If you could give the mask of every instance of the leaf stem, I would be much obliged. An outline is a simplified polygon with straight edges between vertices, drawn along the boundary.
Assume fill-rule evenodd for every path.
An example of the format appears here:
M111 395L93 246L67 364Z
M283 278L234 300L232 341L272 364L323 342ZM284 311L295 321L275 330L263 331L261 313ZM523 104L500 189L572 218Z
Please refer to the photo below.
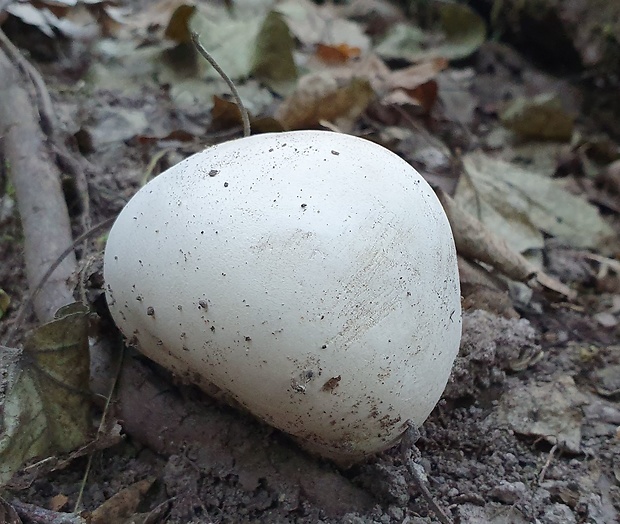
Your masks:
M209 63L216 71L226 83L230 89L233 96L239 108L243 125L243 136L246 137L250 135L251 131L249 117L247 110L241 100L239 93L231 79L223 70L202 44L199 39L199 35L192 30L191 35L192 41L197 50Z

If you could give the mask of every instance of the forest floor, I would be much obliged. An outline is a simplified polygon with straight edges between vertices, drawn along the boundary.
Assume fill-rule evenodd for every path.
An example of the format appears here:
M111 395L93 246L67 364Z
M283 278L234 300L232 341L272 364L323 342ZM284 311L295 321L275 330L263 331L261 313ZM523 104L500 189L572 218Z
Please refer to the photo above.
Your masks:
M505 235L516 250L532 255L548 274L578 291L575 299L513 283L491 285L462 281L464 314L462 348L443 398L420 430L417 462L423 467L433 499L456 523L620 523L620 278L618 238L570 224L575 234L552 230L536 222L528 226L535 234L525 240ZM511 165L556 184L557 190L577 197L618 235L620 226L620 146L581 111L584 87L572 77L548 74L505 44L483 41L465 56L434 64L427 73L416 71L418 87L378 88L383 98L363 103L360 112L343 106L341 114L321 116L321 123L380 142L409 161L435 186L443 187L459 201L459 179L477 180L476 164ZM308 455L282 434L183 385L177 398L210 405L213 424L226 424L226 441L208 449L190 445L155 450L129 423L122 439L93 455L78 514L71 517L89 519L108 500L115 501L92 522L237 523L241 522L382 524L435 522L435 513L410 477L399 447L345 470ZM73 153L87 162L88 210L84 209L75 185L69 179L64 186L75 236L81 232L86 211L90 225L115 216L145 181L208 145L240 136L239 122L213 111L212 94L226 99L226 88L216 79L207 92L191 74L170 68L170 61L181 61L161 34L173 11L162 7L124 13L133 29L101 38L47 36L13 19L3 28L39 71L51 95L59 129ZM28 291L20 222L7 179L1 196L0 287L13 301L0 322L2 335ZM80 456L64 467L5 489L3 498L58 512L73 512L89 458ZM528 131L519 135L519 125L505 113L502 104L522 98L530 100L552 93L557 101L555 131L569 121L569 132ZM237 82L258 130L293 119L281 110L282 98L252 79ZM105 238L101 233L93 238L81 260L99 256ZM369 30L371 18L338 13L338 18ZM391 70L407 62L376 45ZM35 522L33 510L14 504L23 522ZM550 108L539 98L529 118ZM255 446L257 467L242 449ZM289 22L298 42L308 36ZM158 370L165 390L174 388ZM465 188L459 202L467 204Z

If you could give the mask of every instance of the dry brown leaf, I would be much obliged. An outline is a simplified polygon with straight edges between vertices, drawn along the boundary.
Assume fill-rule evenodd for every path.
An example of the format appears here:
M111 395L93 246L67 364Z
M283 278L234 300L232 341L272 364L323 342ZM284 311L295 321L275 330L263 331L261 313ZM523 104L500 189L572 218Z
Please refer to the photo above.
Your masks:
M429 114L437 99L438 89L436 81L432 80L413 89L396 89L385 96L381 100L381 104L385 106L413 105L418 106L422 109L425 114Z
M67 496L61 493L52 497L49 502L48 506L50 510L57 512L63 509L69 500Z
M196 6L184 4L177 7L174 11L169 20L164 33L166 37L178 43L183 43L187 44L192 41L189 28L189 21L196 11Z
M438 58L388 73L383 80L383 84L380 86L381 104L385 106L414 104L421 107L425 114L429 114L437 99L438 93L438 85L435 79L438 73L447 67L448 61L442 58Z
M326 61L321 61L321 65L314 64L320 71L313 73L321 78L333 78L335 82L342 84L350 82L355 78L367 80L383 106L395 106L412 105L421 107L424 113L429 113L437 100L438 86L435 78L439 72L447 66L447 61L441 58L431 60L395 71L391 71L381 58L373 54L367 54L359 60L342 63L332 62L331 67L325 68Z
M283 102L277 111L275 117L287 130L300 129L316 127L321 120L333 121L338 120L354 120L363 112L374 97L374 92L368 80L354 76L344 80L337 78L328 71L317 73L312 73L301 78L294 93Z
M125 488L106 501L91 513L90 524L107 524L115 522L121 522L125 519L131 517L136 511L145 494L150 488L155 480L155 478L151 477L135 483Z
M460 282L462 286L484 286L489 288L502 289L501 283L497 277L489 272L474 261L468 259L461 255L458 255L457 258Z
M237 104L226 100L214 95L213 98L213 106L211 112L211 118L210 131L216 131L226 130L242 125L241 113Z
M436 193L445 211L452 228L458 253L465 258L488 264L510 279L530 284L535 283L572 299L576 298L576 292L536 267L524 257L510 248L505 241L494 234L476 218L465 211L446 193L439 188Z
M442 58L437 58L418 64L391 72L385 82L386 88L391 89L401 88L406 89L414 89L419 86L425 84L436 77L438 73L447 67L448 61Z
M213 100L213 107L211 113L212 120L209 129L211 131L225 131L238 127L242 127L241 115L237 104L214 95ZM285 131L280 122L273 118L269 117L253 117L250 113L249 117L252 134L271 132Z
M508 286L498 276L491 273L477 263L458 255L457 259L462 296L462 309L465 311L484 310L506 318L519 318L508 292Z
M329 45L318 43L315 53L320 60L328 64L341 64L346 62L353 58L360 57L361 51L359 47L352 47L347 44Z

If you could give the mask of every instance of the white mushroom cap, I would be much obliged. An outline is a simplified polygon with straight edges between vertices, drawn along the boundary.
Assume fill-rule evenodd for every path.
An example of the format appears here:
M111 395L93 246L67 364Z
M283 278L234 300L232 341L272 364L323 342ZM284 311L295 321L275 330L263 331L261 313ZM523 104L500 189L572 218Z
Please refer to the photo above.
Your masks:
M255 415L294 436L312 451L341 462L351 462L395 444L409 419L420 426L435 406L445 386L459 346L461 330L460 293L455 249L450 227L438 199L420 175L402 159L381 146L353 136L322 131L297 131L253 136L220 144L194 155L147 183L124 208L110 233L105 253L105 280L111 313L121 330L148 357L207 390L211 383Z

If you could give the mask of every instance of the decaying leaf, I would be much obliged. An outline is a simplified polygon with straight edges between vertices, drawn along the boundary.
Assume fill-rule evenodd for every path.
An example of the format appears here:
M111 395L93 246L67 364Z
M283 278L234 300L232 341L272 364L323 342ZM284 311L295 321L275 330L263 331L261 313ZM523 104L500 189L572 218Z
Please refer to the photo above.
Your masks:
M175 9L171 16L164 33L166 37L178 43L189 43L192 41L189 29L189 22L196 10L196 6L186 4L182 4Z
M458 203L441 190L436 190L438 197L444 208L453 231L456 247L459 254L468 259L488 264L504 275L513 280L529 283L534 282L570 298L574 298L577 294L568 287L545 273L524 257L520 253L513 250L503 238L495 234L474 216L461 207Z
M305 46L313 46L318 44L333 45L339 45L343 44L360 49L362 53L370 49L370 39L364 32L362 25L343 18L339 15L332 5L319 6L310 0L283 0L277 4L277 10L284 15L287 23L294 36Z
M473 153L464 157L463 164L467 175L460 178L454 200L464 209L477 218L498 236L504 239L511 248L519 252L543 248L543 232L559 239L567 246L578 248L601 248L614 234L613 229L603 220L596 208L584 199L567 192L556 180L529 171L513 164L494 159L482 153Z
M155 478L147 478L124 488L107 500L90 514L90 524L107 524L115 522L121 522L133 516L146 493L150 488L155 480Z
M56 319L36 329L28 338L23 350L4 348L0 351L0 364L2 384L0 391L0 410L3 414L0 424L0 485L5 484L24 463L33 458L68 452L84 444L91 435L89 380L88 312L85 306L75 303L58 310Z
M425 114L429 114L436 101L438 93L438 85L435 79L438 73L448 65L447 61L442 58L430 60L392 72L386 75L384 83L381 87L383 92L388 91L381 99L382 105L391 105L412 104L421 106Z
M328 72L308 74L301 78L294 93L281 104L276 113L275 117L288 130L316 127L322 119L331 122L341 120L353 120L363 112L374 97L374 92L368 80L361 78L352 78L344 81L336 79Z
M154 84L158 74L166 67L161 58L167 46L159 44L141 47L130 41L116 41L107 39L95 42L93 51L100 59L91 65L85 78L87 85L92 88L117 90L129 94L141 91L145 85Z
M450 60L465 58L470 55L480 47L486 38L486 27L484 21L472 8L465 4L453 2L447 2L443 3L439 3L438 7L442 28L446 37L446 41L437 49L429 52L434 56L440 56Z
M288 27L281 14L276 11L270 11L265 18L256 39L255 50L251 72L253 76L278 93L287 94L291 92L297 77L297 69L293 58L294 42Z
M574 125L574 118L562 108L561 102L554 94L543 94L535 97L526 98L522 97L512 100L502 112L500 118L504 126L514 131L523 138L532 139L567 141L572 137Z
M247 78L251 73L254 62L254 53L256 40L263 22L265 14L259 15L251 15L243 11L237 12L234 17L223 7L215 6L210 3L206 5L201 5L189 22L191 30L197 32L202 43L215 60L231 79L236 80ZM211 66L206 66L204 75L208 78L219 78L218 74Z
M597 369L591 373L590 379L594 388L599 395L616 399L620 398L620 365L616 364L614 365L608 365L602 368Z
M312 72L301 78L293 94L285 100L276 113L276 117L288 130L316 126L319 121L331 121L339 119L351 120L357 117L376 96L383 106L410 104L420 106L428 113L437 98L437 84L434 78L448 63L443 59L433 59L392 72L388 67L377 55L371 53L365 55L358 60Z
M360 56L361 52L360 48L350 46L347 44L343 43L336 45L328 45L320 43L317 46L315 53L319 59L328 64L342 64L353 58L356 58Z
M539 383L535 382L521 385L504 393L500 401L499 410L496 415L500 423L508 425L511 429L519 434L544 439L552 444L557 444L560 449L573 453L579 453L581 449L581 428L583 417L582 406L587 402L585 396L578 390L572 377L568 376L559 376L551 382L545 383Z

